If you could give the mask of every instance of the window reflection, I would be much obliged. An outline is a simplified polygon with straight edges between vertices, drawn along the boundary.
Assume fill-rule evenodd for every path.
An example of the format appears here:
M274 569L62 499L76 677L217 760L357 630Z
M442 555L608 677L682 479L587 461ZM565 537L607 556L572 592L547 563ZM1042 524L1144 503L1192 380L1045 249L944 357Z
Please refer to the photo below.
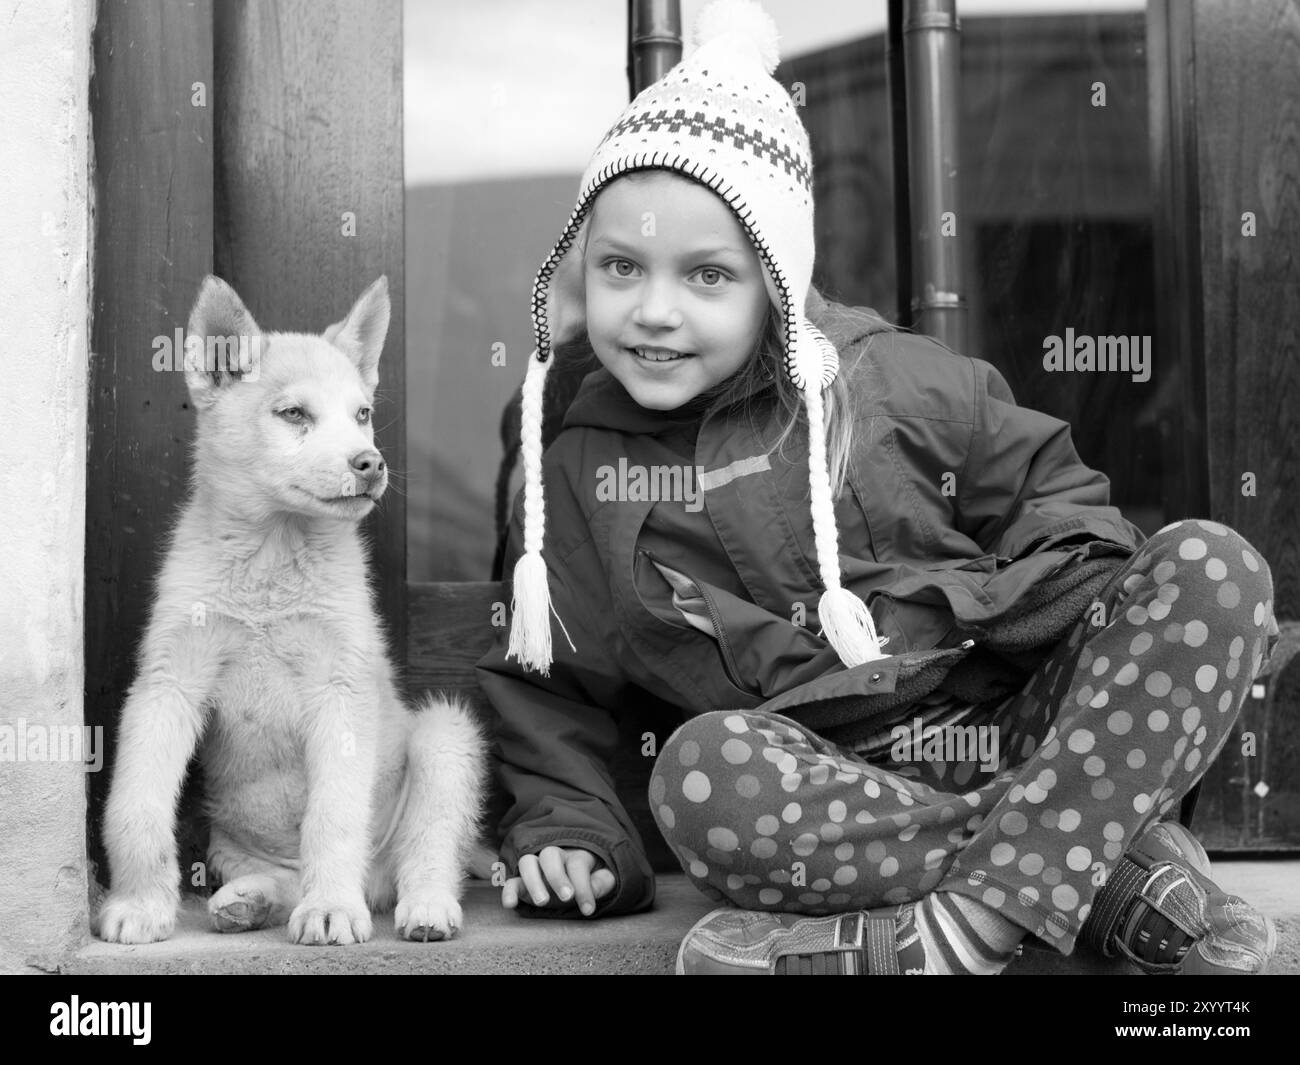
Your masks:
M1020 403L1069 421L1082 460L1110 477L1113 503L1148 534L1196 507L1186 496L1186 441L1201 429L1181 399L1188 368L1156 336L1144 6L1134 2L1081 6L1056 3L990 4L958 2L961 27L960 156L962 203L958 216L966 259L970 354L990 361L1004 373ZM802 82L816 165L818 284L841 301L867 304L898 321L886 35L883 29L864 38L799 57L781 73L788 86ZM1146 381L1121 372L1048 372L1043 360L1048 337L1121 337L1152 352Z

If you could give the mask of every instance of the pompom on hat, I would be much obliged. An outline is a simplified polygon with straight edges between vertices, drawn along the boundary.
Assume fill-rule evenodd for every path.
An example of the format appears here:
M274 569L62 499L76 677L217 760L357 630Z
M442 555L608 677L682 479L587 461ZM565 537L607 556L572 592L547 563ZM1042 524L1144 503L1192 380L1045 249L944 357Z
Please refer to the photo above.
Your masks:
M886 657L867 606L840 582L836 525L826 455L823 390L835 380L839 366L837 351L803 312L814 261L812 162L808 135L785 88L771 77L779 61L778 34L771 17L751 0L714 0L697 18L694 52L634 99L605 136L583 174L578 201L559 240L537 274L531 303L536 348L529 360L522 392L521 434L524 471L524 543L513 577L512 623L507 656L548 676L551 659L550 598L542 550L545 520L542 474L542 411L545 379L554 349L586 329L582 258L574 246L597 195L615 179L634 170L672 170L707 186L730 207L757 252L769 296L778 313L785 371L804 397L808 420L810 490L817 559L824 590L816 607L825 635L847 667Z

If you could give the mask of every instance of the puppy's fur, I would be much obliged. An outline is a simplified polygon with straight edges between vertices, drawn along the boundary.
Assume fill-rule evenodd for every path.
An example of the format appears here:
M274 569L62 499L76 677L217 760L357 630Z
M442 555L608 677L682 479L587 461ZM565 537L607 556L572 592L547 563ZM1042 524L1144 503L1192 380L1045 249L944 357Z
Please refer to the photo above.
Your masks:
M473 844L484 789L485 743L468 711L456 702L427 695L416 713L398 699L381 629L368 589L366 560L356 527L386 489L387 473L369 419L390 312L386 278L373 283L345 318L320 335L262 333L232 288L213 276L201 288L188 324L190 338L237 337L248 341L251 361L186 362L186 381L198 418L191 493L173 535L141 653L139 672L123 708L115 770L104 822L112 885L98 916L98 933L110 942L139 943L168 938L173 929L179 898L174 815L188 760L200 740L210 821L209 872L223 884L208 903L215 928L232 932L285 923L291 941L310 944L364 942L372 933L371 912L395 908L395 930L410 940L452 937L461 924L460 884Z

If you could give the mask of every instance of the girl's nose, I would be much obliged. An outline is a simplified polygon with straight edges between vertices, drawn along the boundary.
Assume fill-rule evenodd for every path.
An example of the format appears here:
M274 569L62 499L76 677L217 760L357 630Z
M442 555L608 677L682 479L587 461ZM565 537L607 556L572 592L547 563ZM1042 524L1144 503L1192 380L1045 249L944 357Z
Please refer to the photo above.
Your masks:
M634 314L635 323L647 328L674 329L680 327L684 319L677 306L674 286L666 280L660 281L649 280L643 287Z

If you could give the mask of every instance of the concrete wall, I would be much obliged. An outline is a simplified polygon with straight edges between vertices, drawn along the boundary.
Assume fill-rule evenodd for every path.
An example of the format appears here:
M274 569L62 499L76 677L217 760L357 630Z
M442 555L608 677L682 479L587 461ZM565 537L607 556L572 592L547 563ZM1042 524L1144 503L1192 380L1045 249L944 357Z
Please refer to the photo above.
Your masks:
M81 727L83 719L83 627L87 372L89 331L90 145L89 86L94 0L0 0L0 199L6 219L0 231L0 571L0 972L49 964L57 954L80 943L87 935L87 876L85 852L85 768L75 761L17 761L62 726Z

